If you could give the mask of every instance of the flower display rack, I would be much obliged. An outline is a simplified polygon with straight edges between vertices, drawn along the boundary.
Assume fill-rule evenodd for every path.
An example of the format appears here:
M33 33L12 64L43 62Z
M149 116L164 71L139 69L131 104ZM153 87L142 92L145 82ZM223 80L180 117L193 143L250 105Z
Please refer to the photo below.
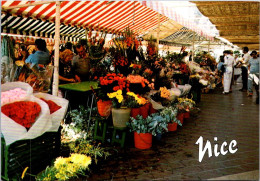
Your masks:
M58 156L60 147L60 132L47 132L42 135L34 139L26 140L20 140L13 143L7 146L6 147L5 141L3 135L1 135L1 175L2 180L15 180L20 179L24 169L27 167L29 167L27 171L29 173L36 174L42 170L46 168L47 165L51 164L51 161Z

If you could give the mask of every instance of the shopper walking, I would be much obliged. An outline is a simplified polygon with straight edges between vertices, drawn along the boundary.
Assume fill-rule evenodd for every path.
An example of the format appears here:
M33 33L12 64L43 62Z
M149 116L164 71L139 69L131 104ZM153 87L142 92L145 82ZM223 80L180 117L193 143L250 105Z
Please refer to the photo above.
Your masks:
M259 67L260 59L258 56L257 58L257 53L256 51L252 51L251 56L253 57L249 60L249 64L248 68L250 73L249 72L248 79L248 96L250 96L250 98L253 94L253 87L254 81L257 85L259 82Z
M226 55L227 54L224 58L225 71L224 74L224 90L223 94L228 94L230 92L231 82L233 70L234 61L234 57L230 54L233 52L229 51L226 51Z
M248 47L244 47L243 50L244 56L243 54L243 59L242 63L243 63L241 68L242 72L242 79L243 87L239 90L242 91L247 91L248 74L248 63L250 59L249 51Z

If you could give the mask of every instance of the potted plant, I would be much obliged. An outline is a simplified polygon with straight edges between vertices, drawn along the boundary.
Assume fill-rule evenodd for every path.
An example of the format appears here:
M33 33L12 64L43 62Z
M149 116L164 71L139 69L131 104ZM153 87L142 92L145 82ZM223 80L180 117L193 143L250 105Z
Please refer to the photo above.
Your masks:
M155 113L147 117L147 122L149 122L149 130L153 136L156 136L156 139L159 140L160 140L163 133L168 131L168 122L166 118L162 116L158 113Z
M178 98L178 102L177 106L180 113L181 112L183 114L183 118L187 119L188 118L190 117L190 110L195 106L195 102L191 99L185 98Z
M107 117L110 115L112 108L112 102L109 98L107 93L111 93L115 91L124 89L127 85L126 79L122 74L108 73L106 76L102 77L99 78L99 85L100 89L96 91L97 103L98 111L101 116Z
M127 97L124 95L122 90L120 89L115 92L107 94L110 99L112 99L113 108L112 109L112 113L113 123L114 127L120 128L124 128L126 127L126 123L129 121L130 117L131 109L127 107Z
M167 107L163 109L160 113L161 116L165 118L167 123L168 123L168 131L176 131L177 129L177 127L178 123L181 127L182 126L181 121L177 119L177 115L178 111L176 107L170 106L171 107Z
M152 144L152 135L150 132L150 122L148 121L152 120L150 118L144 119L141 115L137 115L136 118L132 117L130 118L131 120L131 122L127 122L127 126L129 127L131 132L134 132L134 139L135 147L139 149L147 149L151 148Z

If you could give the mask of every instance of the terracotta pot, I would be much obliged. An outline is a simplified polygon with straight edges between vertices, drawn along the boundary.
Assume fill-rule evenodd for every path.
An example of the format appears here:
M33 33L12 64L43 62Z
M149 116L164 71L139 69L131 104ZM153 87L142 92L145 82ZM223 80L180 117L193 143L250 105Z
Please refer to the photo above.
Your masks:
M140 108L140 116L141 114L143 118L146 119L148 117L149 113L149 109L146 108L149 107L145 105L141 107Z
M131 109L129 108L112 108L112 113L113 123L114 127L121 128L125 128L126 126L126 122L128 122L130 118Z
M112 107L112 102L110 99L109 101L105 101L99 100L97 103L98 113L101 115L99 116L108 117L110 115Z
M135 147L139 149L147 149L151 148L152 144L152 134L150 133L142 133L138 134L137 132L134 132L134 137Z
M182 125L183 124L184 118L184 113L178 113L177 117L178 121L179 119Z
M170 132L175 131L177 130L177 123L168 123L168 131L172 131Z
M186 112L182 114L184 114L184 119L186 119L190 118L190 112Z
M137 118L135 117L140 114L140 108L131 108L131 115L130 113L131 117Z

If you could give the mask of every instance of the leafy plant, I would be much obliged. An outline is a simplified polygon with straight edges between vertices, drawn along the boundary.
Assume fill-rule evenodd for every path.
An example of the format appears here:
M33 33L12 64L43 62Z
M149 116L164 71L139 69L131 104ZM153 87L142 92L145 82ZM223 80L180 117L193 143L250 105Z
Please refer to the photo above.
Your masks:
M92 142L92 140L80 139L77 140L69 143L68 144L72 152L82 154L88 155L92 157L95 161L96 165L97 163L99 158L103 158L106 159L111 154L104 148L100 147L100 145L99 143L96 147Z
M143 118L141 115L137 115L136 118L130 117L131 121L130 121L126 123L128 127L129 127L131 132L137 132L138 134L141 133L149 133L149 125L150 121L149 123L148 120Z
M176 123L180 125L181 127L182 125L180 121L180 120L177 119L178 109L175 107L171 106L169 107L165 107L160 113L161 116L165 118L167 123Z
M168 130L167 125L168 127L168 123L166 118L162 117L159 113L154 113L156 114L152 114L152 115L147 117L147 121L149 122L149 131L152 135L156 136L158 134L162 134L163 132L167 132Z
M145 119L141 116L139 114L136 118L136 119L132 117L130 118L132 121L127 123L127 124L131 131L137 132L138 134L141 133L150 133L155 136L159 133L163 133L164 131L168 131L167 126L168 123L167 123L166 119L161 116L160 114L156 113L153 114L149 116Z
M81 138L93 137L94 121L93 119L97 119L93 116L98 115L97 110L97 108L93 108L91 114L92 114L92 118L89 118L91 109L89 108L86 109L84 106L80 105L79 108L71 111L67 114L70 119L70 121L66 120L67 121L63 124L62 125L62 129L61 131L63 139L71 141L76 139Z

